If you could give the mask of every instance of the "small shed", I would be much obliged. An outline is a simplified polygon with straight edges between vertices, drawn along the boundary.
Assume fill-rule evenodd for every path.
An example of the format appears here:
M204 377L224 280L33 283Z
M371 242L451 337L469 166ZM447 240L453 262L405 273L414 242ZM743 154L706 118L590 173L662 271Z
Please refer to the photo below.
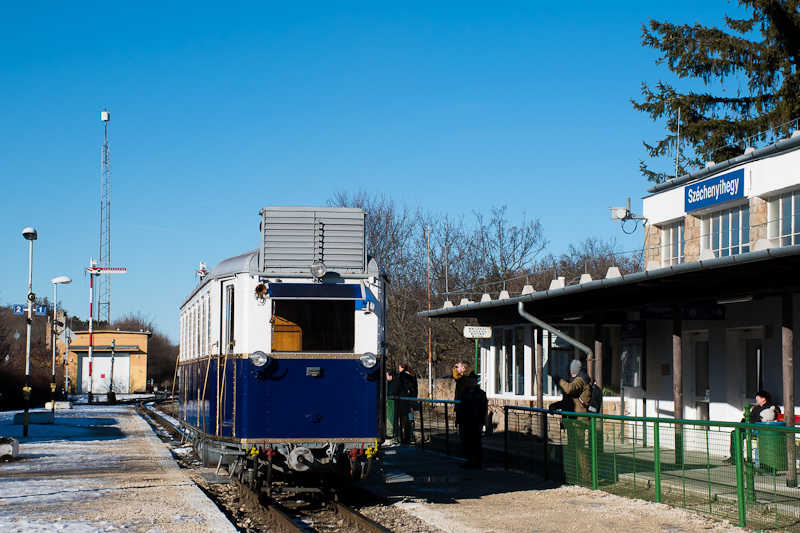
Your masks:
M92 331L91 340L91 366L89 357L90 337L89 331L77 331L69 346L67 366L68 390L70 394L86 394L90 391L97 394L105 394L112 390L117 393L128 393L145 392L147 383L147 368L148 342L151 332L147 331L134 332L111 330Z

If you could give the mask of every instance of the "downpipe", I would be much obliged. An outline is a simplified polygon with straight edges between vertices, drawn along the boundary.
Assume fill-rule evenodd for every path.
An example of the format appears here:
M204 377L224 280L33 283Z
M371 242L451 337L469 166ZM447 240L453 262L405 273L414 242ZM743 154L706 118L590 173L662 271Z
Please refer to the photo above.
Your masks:
M524 310L524 305L522 302L518 302L518 311L519 315L528 321L546 330L557 337L565 341L569 344L587 354L587 363L594 360L593 351L587 346L581 343L575 339L537 318L531 315Z

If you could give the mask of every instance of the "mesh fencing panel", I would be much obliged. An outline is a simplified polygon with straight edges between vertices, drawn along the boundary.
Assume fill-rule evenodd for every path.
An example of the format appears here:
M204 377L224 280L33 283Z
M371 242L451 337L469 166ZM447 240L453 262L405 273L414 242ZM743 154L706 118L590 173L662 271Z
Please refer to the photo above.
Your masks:
M504 468L528 473L542 478L693 510L753 528L772 528L800 532L800 491L797 487L797 444L800 431L780 423L748 424L690 421L551 412L546 410L506 405L504 409L502 424L498 424L502 439ZM394 399L394 428L408 427L407 442L423 449L456 457L462 453L455 417L458 402L415 399ZM402 431L397 431L397 439L403 443Z

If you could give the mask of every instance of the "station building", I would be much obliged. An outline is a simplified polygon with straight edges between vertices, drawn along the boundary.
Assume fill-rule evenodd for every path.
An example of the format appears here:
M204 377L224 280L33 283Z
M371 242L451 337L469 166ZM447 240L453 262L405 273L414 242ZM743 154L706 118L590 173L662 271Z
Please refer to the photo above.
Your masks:
M147 382L148 341L151 333L144 331L135 332L111 330L99 330L92 333L92 368L91 391L96 394L105 394L111 390L113 379L113 390L117 393L129 393L146 392ZM87 394L90 390L89 367L89 331L76 331L70 341L67 362L70 394Z
M623 275L613 266L604 279L593 280L585 274L578 283L565 285L563 278L554 280L545 292L526 287L520 295L484 296L480 302L465 302L419 313L425 317L473 318L492 329L492 337L481 341L479 354L484 388L493 405L510 403L540 407L561 398L552 379L554 375L566 376L569 361L579 358L598 384L620 390L620 398L604 398L611 414L620 414L621 403L626 415L739 422L746 404L754 404L756 391L767 390L784 411L795 411L794 331L800 326L800 175L800 137L797 131L792 137L728 160L649 188L643 202L645 271Z

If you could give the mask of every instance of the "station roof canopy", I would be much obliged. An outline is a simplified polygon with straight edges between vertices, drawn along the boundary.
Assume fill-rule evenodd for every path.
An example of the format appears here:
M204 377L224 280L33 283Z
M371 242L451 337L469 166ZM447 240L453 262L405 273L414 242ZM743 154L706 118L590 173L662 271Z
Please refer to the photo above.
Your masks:
M527 312L547 322L560 323L567 317L574 323L594 323L602 313L602 323L621 323L629 311L640 311L653 306L694 305L734 303L730 300L745 301L800 291L800 244L687 263L533 293L511 298L472 303L420 312L421 317L476 318L481 325L495 325L519 323L518 303L523 302Z

